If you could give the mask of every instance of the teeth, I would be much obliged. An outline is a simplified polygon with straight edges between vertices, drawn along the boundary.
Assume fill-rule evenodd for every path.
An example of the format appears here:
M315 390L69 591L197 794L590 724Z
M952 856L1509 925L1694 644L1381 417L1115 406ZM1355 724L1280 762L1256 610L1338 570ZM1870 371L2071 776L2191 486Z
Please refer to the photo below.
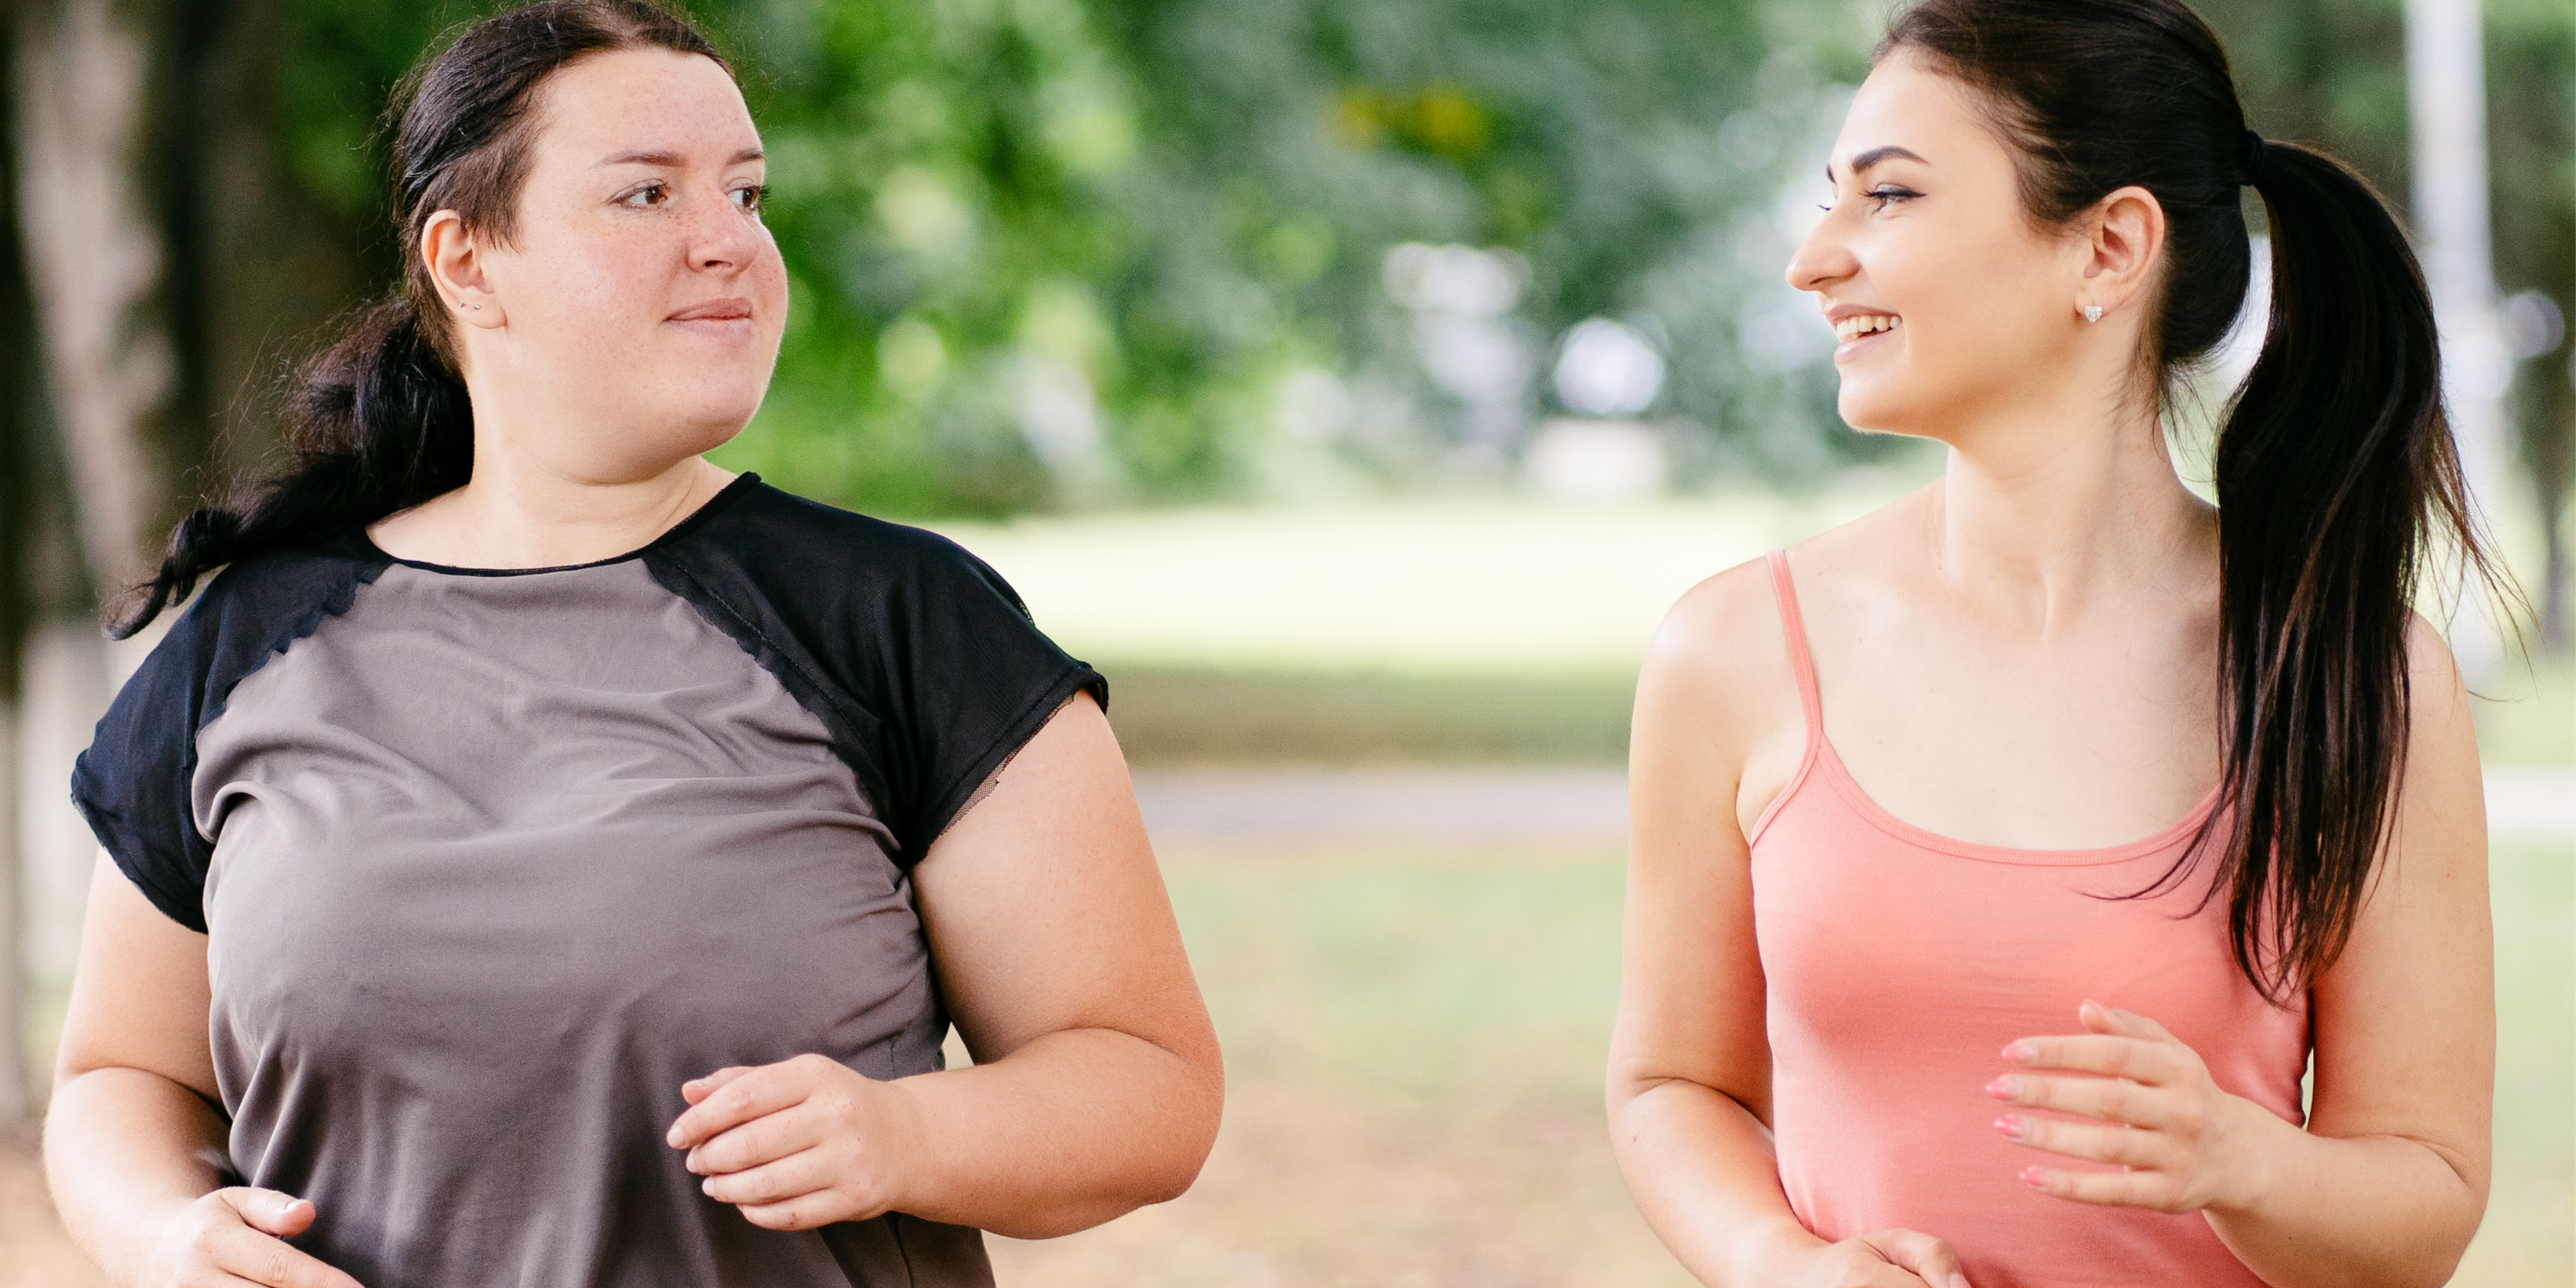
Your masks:
M1866 334L1893 329L1902 323L1900 319L1892 315L1859 315L1845 318L1833 325L1839 340L1846 342Z

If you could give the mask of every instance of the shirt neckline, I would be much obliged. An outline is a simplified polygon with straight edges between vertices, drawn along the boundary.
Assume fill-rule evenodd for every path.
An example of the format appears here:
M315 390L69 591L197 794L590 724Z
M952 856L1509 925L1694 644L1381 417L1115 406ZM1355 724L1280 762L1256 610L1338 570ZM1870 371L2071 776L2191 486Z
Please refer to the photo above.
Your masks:
M577 564L522 568L481 568L454 566L394 556L375 544L364 523L354 529L356 543L374 560L442 575L493 578L525 576L595 569L635 560L670 542L680 539L732 504L738 497L760 483L758 473L745 471L692 512L642 546L615 556Z
M1820 729L1810 734L1820 740L1818 760L1835 792L1865 821L1902 843L1977 861L2031 866L2088 867L2121 863L2170 851L2192 839L2219 806L2225 784L2215 786L2179 820L2148 836L2108 846L2075 848L2033 848L2001 846L1958 839L1912 824L1885 809L1856 781Z

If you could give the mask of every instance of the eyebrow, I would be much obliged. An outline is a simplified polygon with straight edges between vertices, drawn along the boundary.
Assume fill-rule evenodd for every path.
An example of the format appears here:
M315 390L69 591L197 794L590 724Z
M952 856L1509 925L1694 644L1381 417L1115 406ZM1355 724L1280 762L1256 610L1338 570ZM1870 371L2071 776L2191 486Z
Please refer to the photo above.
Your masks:
M618 153L604 159L597 164L601 167L630 164L638 164L677 168L685 167L686 161L679 153L666 150L643 149ZM736 165L765 159L765 153L759 147L749 147L738 152L725 164Z
M1909 160L1928 165L1927 160L1905 148L1890 145L1871 149L1857 154L1850 163L1850 172L1855 176L1885 161L1897 159ZM1826 177L1830 183L1834 176L1833 166L1828 162L1825 168Z

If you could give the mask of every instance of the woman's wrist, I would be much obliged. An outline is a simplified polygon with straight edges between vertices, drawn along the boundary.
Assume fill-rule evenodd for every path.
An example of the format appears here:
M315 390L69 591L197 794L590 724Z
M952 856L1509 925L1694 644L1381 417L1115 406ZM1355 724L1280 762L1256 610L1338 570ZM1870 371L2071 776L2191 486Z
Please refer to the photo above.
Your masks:
M1729 1242L1736 1255L1732 1256L1719 1283L1728 1287L1795 1284L1797 1267L1831 1244L1811 1232L1793 1216L1783 1215L1750 1225Z
M2213 1170L2214 1189L2200 1210L2224 1219L2258 1219L2278 1193L2278 1180L2294 1152L2313 1143L2313 1137L2249 1099L2223 1092L2215 1106L2223 1149L2221 1166Z
M878 1107L865 1127L880 1139L883 1174L880 1181L886 1211L912 1213L941 1209L957 1187L957 1179L945 1173L943 1152L930 1146L937 1136L930 1126L934 1108L924 1100L922 1083L931 1079L948 1079L951 1073L944 1071L876 1083Z

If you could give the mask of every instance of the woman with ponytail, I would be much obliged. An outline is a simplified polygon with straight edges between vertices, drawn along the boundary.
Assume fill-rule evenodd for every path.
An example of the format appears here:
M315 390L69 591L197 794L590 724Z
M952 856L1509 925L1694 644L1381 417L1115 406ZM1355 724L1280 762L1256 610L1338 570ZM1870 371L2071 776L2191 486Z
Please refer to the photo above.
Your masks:
M118 1285L990 1285L980 1229L1045 1238L1184 1190L1212 1143L1221 1095L1218 1057L1090 670L1047 641L997 574L939 537L798 500L701 459L746 423L765 393L787 312L785 267L761 220L761 142L723 59L687 22L649 0L551 0L471 26L409 80L394 149L404 282L299 373L289 411L290 468L180 526L165 564L112 623L129 634L204 587L114 702L72 783L102 846L47 1126L48 1173L67 1227ZM976 1064L942 1069L952 1020Z
M2249 132L2218 39L2180 0L1927 0L1897 14L1826 165L1833 196L1788 269L1838 332L1839 411L1852 426L1945 443L1944 476L1891 507L1698 586L1666 618L1640 680L1633 739L1627 968L1607 1090L1615 1147L1640 1208L1685 1265L1712 1286L2441 1285L2452 1273L2486 1202L2494 1020L2480 781L2464 691L2442 639L2409 606L2428 557L2448 550L2484 572L2441 406L2433 315L2406 240L2373 191L2334 159ZM2247 185L2268 213L2272 291L2259 360L2225 411L2211 507L2178 480L2165 432L2177 388L2224 338L2248 291Z

